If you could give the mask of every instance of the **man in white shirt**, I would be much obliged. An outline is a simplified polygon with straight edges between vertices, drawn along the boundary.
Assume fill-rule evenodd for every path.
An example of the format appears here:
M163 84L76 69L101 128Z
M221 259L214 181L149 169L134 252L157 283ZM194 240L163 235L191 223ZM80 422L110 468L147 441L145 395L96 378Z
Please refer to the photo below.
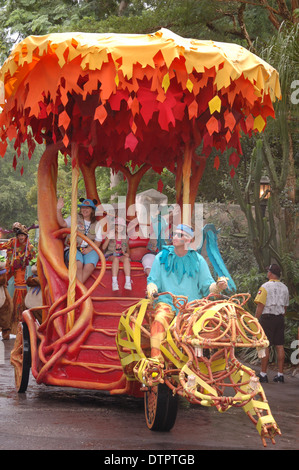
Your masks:
M289 304L289 292L287 287L280 281L281 271L280 267L276 264L271 264L267 273L268 282L264 283L260 288L256 296L255 301L257 305L256 312L256 316L259 320L262 327L271 345L275 346L277 353L278 373L274 378L274 382L284 382L284 377L283 373L285 352L284 351L284 317L286 309ZM269 359L269 348L267 348L265 357L261 359L261 371L259 375L261 382L268 382L267 371Z

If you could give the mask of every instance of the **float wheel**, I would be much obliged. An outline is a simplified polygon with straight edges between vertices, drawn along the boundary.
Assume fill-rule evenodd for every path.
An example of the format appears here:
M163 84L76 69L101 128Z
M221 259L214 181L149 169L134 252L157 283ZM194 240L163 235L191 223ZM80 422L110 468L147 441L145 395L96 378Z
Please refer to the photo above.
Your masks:
M30 339L28 327L26 323L19 323L17 335L14 348L11 354L11 362L14 366L15 370L15 382L16 388L18 393L24 393L27 389L28 385L31 366L31 356Z
M178 396L173 394L171 390L164 384L160 384L157 386L150 387L148 391L145 392L144 401L146 422L149 429L155 431L170 431L175 423L178 407Z

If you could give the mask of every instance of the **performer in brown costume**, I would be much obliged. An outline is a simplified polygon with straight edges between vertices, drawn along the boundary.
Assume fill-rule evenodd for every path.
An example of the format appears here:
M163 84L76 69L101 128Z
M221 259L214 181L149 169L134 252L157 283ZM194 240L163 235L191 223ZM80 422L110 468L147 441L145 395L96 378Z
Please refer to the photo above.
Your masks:
M11 319L13 308L13 303L10 295L7 288L7 280L6 263L3 255L0 260L0 327L2 330L2 339L7 341L10 337L10 329Z
M16 334L17 330L17 324L21 319L22 313L25 308L24 300L27 293L26 276L26 268L29 264L30 260L35 257L35 250L33 246L29 241L27 227L16 221L13 225L13 230L17 235L6 242L0 243L0 250L6 250L7 254L6 260L7 282L13 275L15 289L13 299L13 310L10 329L12 334Z

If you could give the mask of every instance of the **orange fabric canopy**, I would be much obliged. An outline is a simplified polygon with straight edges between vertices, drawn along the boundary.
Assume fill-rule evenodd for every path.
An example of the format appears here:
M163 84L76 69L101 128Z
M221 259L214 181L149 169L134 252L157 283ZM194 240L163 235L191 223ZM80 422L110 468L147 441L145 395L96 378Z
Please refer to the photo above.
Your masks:
M16 138L14 167L17 163L21 145L27 140L30 159L36 141L40 143L45 139L55 142L63 140L65 154L70 154L70 142L76 142L80 145L81 157L88 161L96 157L98 164L116 168L130 160L139 165L146 162L159 172L165 166L172 171L187 142L197 146L202 143L202 155L209 155L214 146L221 154L228 146L241 155L240 132L250 133L264 130L268 116L274 117L272 102L280 97L279 74L268 64L242 47L237 45L183 38L165 29L155 33L143 35L68 33L30 36L17 45L3 65L0 74L0 100L3 110L0 116L0 154L4 156L6 149L6 140Z

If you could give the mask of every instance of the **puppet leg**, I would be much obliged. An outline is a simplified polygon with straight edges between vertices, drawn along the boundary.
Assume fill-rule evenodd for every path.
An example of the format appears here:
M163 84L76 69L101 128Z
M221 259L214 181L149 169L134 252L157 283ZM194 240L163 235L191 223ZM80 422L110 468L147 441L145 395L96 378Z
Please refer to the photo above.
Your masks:
M151 326L151 357L163 360L160 351L160 346L166 337L167 330L169 326L175 315L175 313L172 309L170 305L161 302L156 305L154 316L154 319Z

